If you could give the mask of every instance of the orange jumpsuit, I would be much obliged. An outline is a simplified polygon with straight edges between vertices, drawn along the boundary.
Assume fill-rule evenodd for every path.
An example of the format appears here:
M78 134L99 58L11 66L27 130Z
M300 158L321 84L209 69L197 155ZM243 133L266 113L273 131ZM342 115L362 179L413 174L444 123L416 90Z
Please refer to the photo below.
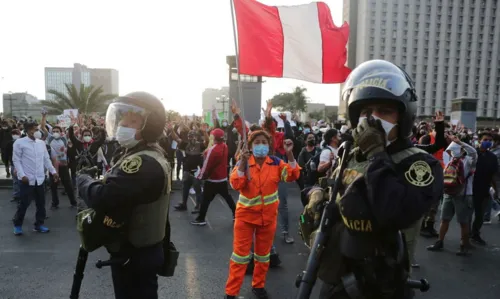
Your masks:
M297 180L300 174L300 168L297 164L291 165L274 156L268 156L262 166L257 165L253 155L247 160L251 179L248 180L246 174L238 171L238 165L233 170L230 177L231 187L240 192L236 210L236 217L234 227L233 251L230 261L229 275L226 286L226 295L237 296L243 282L247 266L251 259L251 246L254 241L254 260L255 266L253 274L252 287L257 288L264 288L266 276L269 267L270 253L274 238L277 222L279 200L278 195L278 183L282 181L291 182Z

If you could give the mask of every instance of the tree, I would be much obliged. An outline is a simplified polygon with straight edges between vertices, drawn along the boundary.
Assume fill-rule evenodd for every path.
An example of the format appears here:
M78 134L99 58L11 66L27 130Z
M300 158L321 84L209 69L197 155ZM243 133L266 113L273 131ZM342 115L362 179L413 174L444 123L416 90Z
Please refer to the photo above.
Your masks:
M50 100L45 100L41 101L42 105L47 106L49 114L62 114L65 109L78 109L79 113L105 112L111 100L117 97L117 95L111 94L104 94L102 86L96 88L94 85L86 86L81 83L79 92L74 84L65 84L68 96L65 94L56 90L48 90L48 93L54 95L56 99Z
M324 113L321 111L314 111L310 113L309 114L309 118L312 119L316 120L320 120L324 117Z
M167 110L166 113L167 122L168 121L175 121L176 119L180 119L181 117L180 113L176 112L178 111L171 110Z
M288 111L294 114L298 112L305 112L307 108L307 98L305 93L308 89L301 87L296 87L293 92L281 93L274 96L271 100L273 107L280 111Z

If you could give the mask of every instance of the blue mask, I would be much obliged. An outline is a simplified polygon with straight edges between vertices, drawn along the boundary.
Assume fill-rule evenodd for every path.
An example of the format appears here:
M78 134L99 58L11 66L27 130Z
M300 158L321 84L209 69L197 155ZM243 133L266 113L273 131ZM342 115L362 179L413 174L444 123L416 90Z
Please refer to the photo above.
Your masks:
M310 133L310 129L307 129L307 128L303 130L303 133L306 134Z
M481 143L481 147L484 149L488 149L492 146L492 142L487 140L488 141L482 141Z
M269 145L263 144L259 144L257 145L253 145L252 151L254 156L258 158L262 158L267 156L269 152Z

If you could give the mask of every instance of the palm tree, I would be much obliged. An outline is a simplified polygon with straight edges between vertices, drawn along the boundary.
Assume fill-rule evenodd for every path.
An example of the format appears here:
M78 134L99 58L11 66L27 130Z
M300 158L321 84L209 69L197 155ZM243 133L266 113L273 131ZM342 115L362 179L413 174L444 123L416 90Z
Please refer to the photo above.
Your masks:
M68 95L53 89L47 91L48 93L54 95L56 99L50 100L44 100L40 102L48 108L50 114L62 114L65 109L78 109L79 113L103 112L105 111L110 101L117 97L117 95L111 94L103 94L103 90L102 86L96 88L94 85L86 86L81 83L79 92L74 84L65 84Z

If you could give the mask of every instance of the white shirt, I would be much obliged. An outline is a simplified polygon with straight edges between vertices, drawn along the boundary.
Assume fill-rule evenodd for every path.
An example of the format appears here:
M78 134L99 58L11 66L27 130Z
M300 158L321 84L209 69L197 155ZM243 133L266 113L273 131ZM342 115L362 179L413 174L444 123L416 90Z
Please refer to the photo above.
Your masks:
M18 179L21 180L25 175L29 180L29 185L34 186L36 182L39 186L42 185L45 179L45 168L49 170L53 174L57 173L51 162L46 146L45 142L41 140L33 140L28 137L24 137L14 141L13 154L13 163L17 173Z
M458 156L461 154L460 151L463 148L467 152L467 156L463 159L464 165L464 173L467 179L466 186L465 195L473 195L473 184L474 174L470 175L471 171L475 171L477 160L477 153L475 149L471 146L463 142L461 146L454 142L452 142L444 152L443 155L443 163L445 164L445 168L451 162L452 156L450 156L448 152L452 152L453 156Z
M331 161L332 160L330 157L331 153L335 154L334 155L334 157L336 157L338 153L338 149L334 148L330 146L326 146L329 148L324 148L321 153L320 155L320 159L319 160L321 164L321 162L325 162L327 163Z

